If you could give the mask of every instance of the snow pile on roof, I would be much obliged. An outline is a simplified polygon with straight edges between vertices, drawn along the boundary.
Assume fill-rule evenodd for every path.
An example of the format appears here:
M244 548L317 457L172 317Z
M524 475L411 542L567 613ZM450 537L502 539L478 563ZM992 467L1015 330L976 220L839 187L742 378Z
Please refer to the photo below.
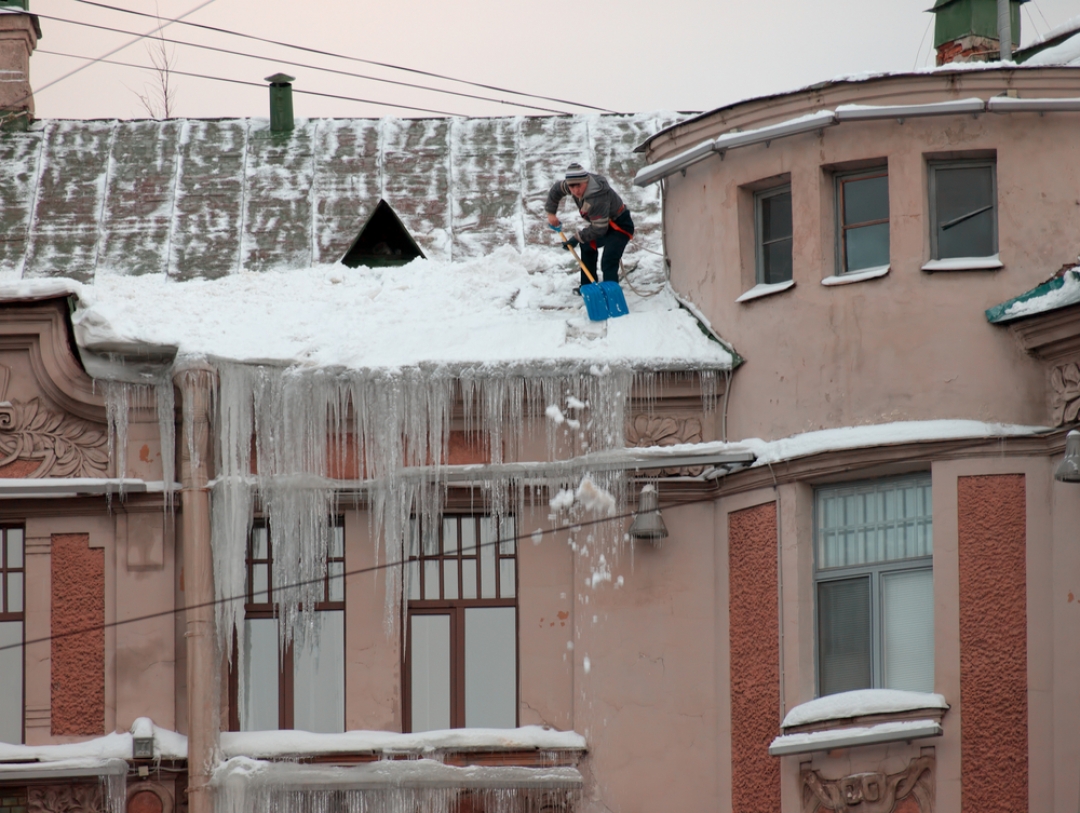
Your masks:
M785 717L782 728L792 728L820 722L925 709L948 709L949 705L942 694L885 689L865 689L845 692L824 696L792 708Z
M133 736L152 736L155 741L154 750L155 758L168 759L187 759L187 738L183 735L156 725L147 717L136 719L132 727L132 732L118 732L80 742L37 746L0 743L0 769L20 767L27 768L26 763L34 761L41 763L88 764L116 759L131 759L133 755Z
M334 734L322 734L293 730L247 732L221 732L221 749L226 757L246 757L263 758L286 757L298 754L383 753L429 753L435 751L460 750L586 750L585 738L573 731L558 731L539 726L525 726L514 729L458 729L405 734L379 731L352 731Z
M1005 320L1038 314L1075 304L1080 302L1080 266L1067 271L1059 278L1061 283L1045 285L1046 290L1028 298L1020 297L1005 309L1003 316Z
M178 346L180 358L209 356L236 361L387 372L423 366L453 370L522 365L531 369L582 370L605 363L633 368L722 369L732 365L729 351L703 335L694 317L679 307L669 287L655 276L634 281L652 297L642 298L627 290L630 315L603 323L589 323L580 297L572 292L578 277L571 257L554 247L519 251L507 246L479 259L451 262L418 259L404 267L372 269L329 265L290 271L235 274L215 280L172 281L159 275L127 276L99 274L93 286L70 282L80 301L73 318L78 344L89 349L133 343ZM0 298L20 298L34 294L35 287L24 279L0 288Z
M1036 54L1024 62L1024 66L1080 66L1080 32L1065 40ZM1066 26L1058 27L1063 29L1070 25L1075 28L1080 22L1080 18L1074 18Z
M831 451L908 443L971 439L978 440L1010 436L1033 435L1048 431L1049 428L984 422L969 420L929 420L920 421L893 422L876 425L838 428L812 431L773 441L754 439L743 440L737 445L748 449L756 455L754 467Z

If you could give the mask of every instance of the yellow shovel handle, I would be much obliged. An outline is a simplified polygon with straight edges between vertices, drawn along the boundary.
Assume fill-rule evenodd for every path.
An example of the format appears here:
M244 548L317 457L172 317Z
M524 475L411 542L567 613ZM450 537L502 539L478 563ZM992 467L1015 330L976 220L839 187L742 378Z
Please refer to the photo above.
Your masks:
M569 242L564 232L560 229L559 233L564 243L577 261L581 269L591 283L596 283L596 279L585 265L573 247Z

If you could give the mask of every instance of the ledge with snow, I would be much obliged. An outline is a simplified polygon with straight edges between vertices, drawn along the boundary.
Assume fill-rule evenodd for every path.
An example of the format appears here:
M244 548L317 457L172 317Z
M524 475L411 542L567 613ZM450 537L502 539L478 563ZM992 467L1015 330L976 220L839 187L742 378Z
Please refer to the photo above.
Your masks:
M789 711L782 724L783 734L775 738L768 749L771 756L784 756L893 742L907 741L943 735L941 721L949 706L941 694L895 690L875 689L844 692L822 697L797 706Z

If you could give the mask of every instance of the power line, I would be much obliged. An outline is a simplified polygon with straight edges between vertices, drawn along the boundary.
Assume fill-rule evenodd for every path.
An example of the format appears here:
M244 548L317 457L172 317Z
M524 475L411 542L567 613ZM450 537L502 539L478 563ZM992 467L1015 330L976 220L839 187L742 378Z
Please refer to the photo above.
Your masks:
M432 113L445 116L459 116L462 114L437 109L418 107L395 103L293 88L294 93L368 104L417 112ZM169 67L169 73L177 75L208 80L217 81L263 88L268 87L262 83L183 71ZM107 64L142 70L153 70L146 66L100 58L95 61ZM38 49L40 53L76 59L83 59L86 57L41 49Z
M386 68L441 79L492 91L520 96L608 113L618 112L609 109L564 99L517 91L507 88L464 80L442 74L332 52L256 36L214 26L176 19L164 18L169 22L176 22L182 25L234 36L292 49ZM123 8L89 0L75 0L80 3L107 10L160 20L156 15Z
M555 114L566 114L564 111L528 104L435 87L324 67L293 61L285 61L286 65L307 69L427 91ZM211 51L224 54L268 61L278 61L265 56L204 44L161 37L155 38L166 43ZM36 13L39 18L61 23L91 28L116 33L143 37L139 33L108 26Z
M0 652L106 630L124 625L175 615L192 610L206 608L237 601L247 601L247 592L243 595L227 597L92 626L9 645L0 646ZM575 531L585 527L623 520L637 516L639 512L635 511L592 520L580 521L553 527L541 532L545 535L566 531ZM405 566L415 560L406 558L344 572L331 578L338 579ZM493 546L510 541L520 544L521 540L535 538L535 532L518 534L508 539L497 539L490 542L475 544L477 549ZM658 506L657 510L714 501L718 498L713 495L705 497L679 501ZM277 587L278 592L313 584L324 583L327 576L295 582Z

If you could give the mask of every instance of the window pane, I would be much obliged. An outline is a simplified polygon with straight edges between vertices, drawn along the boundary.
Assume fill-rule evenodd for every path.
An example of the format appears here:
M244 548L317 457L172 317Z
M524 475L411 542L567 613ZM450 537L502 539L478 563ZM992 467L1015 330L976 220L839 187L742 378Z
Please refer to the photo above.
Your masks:
M473 599L477 598L477 560L473 558L462 559L462 599Z
M516 592L515 573L516 568L514 559L500 559L500 597L505 598L513 598Z
M767 245L762 247L763 261L762 273L763 277L762 282L766 284L772 284L791 280L793 275L792 242L791 237L781 241Z
M408 581L408 596L410 600L417 600L421 598L420 589L420 580L419 561L414 559L408 563L407 577Z
M331 529L331 535L329 557L334 558L344 558L344 529L340 526L336 526Z
M760 198L761 210L762 242L771 242L781 238L790 238L792 234L792 200L790 191Z
M411 696L410 700L412 732L450 729L450 617L446 615L412 615L411 620L411 639L409 643L411 656Z
M7 612L20 613L23 611L23 572L11 572L7 574L7 589L6 593L7 605Z
M884 688L931 692L934 686L933 582L932 569L886 574L882 576L883 642Z
M338 733L344 731L344 613L340 611L325 611L318 614L321 625L318 649L294 647L294 728L317 733Z
M474 518L463 518L461 524L461 547L463 555L475 555L476 539L476 524Z
M4 687L0 693L0 742L18 744L23 743L23 651L20 645L23 641L23 622L19 621L0 622L0 686ZM7 650L2 647L13 647Z
M329 593L328 597L330 601L344 601L344 562L331 562L328 564L330 577L329 582Z
M502 555L513 555L515 552L516 535L515 522L513 517L504 517L501 522L500 538L501 540L499 548Z
M516 625L516 609L511 607L466 608L465 615L465 726L471 728L512 728L517 726Z
M446 559L444 562L444 598L454 600L458 599L458 561L455 559Z
M889 218L888 177L883 176L842 181L843 189L844 225L851 225L863 222Z
M874 225L850 229L845 232L845 246L846 272L889 265L890 259L889 223L882 223Z
M7 545L7 567L17 569L23 568L23 529L10 529L6 531Z
M991 256L996 253L994 226L996 222L996 203L993 185L993 170L991 166L934 168L936 230L938 258ZM987 211L972 215L983 209Z
M858 578L818 583L819 692L822 696L845 691L872 687L871 649L870 594L869 576Z
M424 599L435 600L440 599L440 584L439 559L433 559L424 561Z
M449 553L456 552L458 548L457 541L457 527L458 525L456 516L449 518L444 518L443 523L443 548L444 552Z
M252 550L251 559L264 559L268 558L267 531L266 527L256 526L251 530L252 539L251 550Z
M496 555L496 540L493 521L486 524L481 525L481 545L480 552L481 574L481 592L479 598L497 598L495 577Z
M265 564L252 564L252 603L267 603L269 600L268 588L269 572L269 565Z
M818 489L816 493L817 533L816 566L819 570L928 556L932 555L932 515L931 482L929 474L879 481L849 486Z
M243 685L243 696L240 703L240 727L242 731L276 730L279 726L278 717L279 705L278 684L279 672L277 622L273 619L247 619L245 623L245 633L244 650L241 656L244 680Z

